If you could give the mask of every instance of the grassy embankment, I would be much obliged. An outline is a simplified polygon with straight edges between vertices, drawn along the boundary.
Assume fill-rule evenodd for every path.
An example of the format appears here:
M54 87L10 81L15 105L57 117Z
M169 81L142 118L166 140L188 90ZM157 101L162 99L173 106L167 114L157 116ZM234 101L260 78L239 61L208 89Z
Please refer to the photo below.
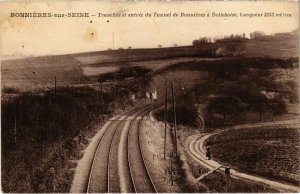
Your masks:
M57 88L56 95L54 89L44 93L20 93L14 97L6 98L2 102L1 113L2 129L1 127L2 143L2 187L4 192L68 192L72 177L72 173L71 169L76 165L70 159L76 160L81 157L79 151L82 146L89 141L83 137L92 132L94 126L103 122L111 115L114 107L115 93L103 93L87 87L65 87L63 88Z
M297 111L291 109L297 105L299 100L298 97L298 59L290 59L254 58L234 58L221 61L206 61L181 63L172 66L151 80L160 79L161 81L163 76L168 76L177 86L175 92L184 94L177 98L178 108L178 122L182 124L190 123L191 126L195 120L195 116L190 116L190 122L185 121L187 118L180 119L182 112L186 115L191 115L184 111L180 111L179 108L192 107L196 104L204 104L205 106L201 111L205 114L207 126L212 127L250 122L266 121L274 119L293 118ZM184 82L178 74L188 71L192 72L196 75L201 75L201 80L196 77L194 79L190 78L190 83ZM194 108L185 108L191 112L195 113ZM182 86L186 87L185 91L180 91ZM163 119L163 112L161 112L159 118ZM168 118L173 118L170 114ZM161 92L163 96L163 89Z

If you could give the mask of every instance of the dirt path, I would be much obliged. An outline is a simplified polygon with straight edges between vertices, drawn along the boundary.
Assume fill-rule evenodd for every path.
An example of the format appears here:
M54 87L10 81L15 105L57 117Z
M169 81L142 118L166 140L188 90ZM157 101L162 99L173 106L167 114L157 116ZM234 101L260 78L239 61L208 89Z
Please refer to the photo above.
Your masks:
M219 171L225 172L225 167L221 167L223 165L213 160L208 160L204 153L206 152L204 147L205 141L209 139L213 135L219 134L225 131L243 128L250 128L262 126L274 126L290 124L291 125L298 125L300 121L294 120L292 121L287 121L269 122L254 124L250 124L237 126L221 130L217 130L217 131L213 133L192 135L186 140L189 146L189 152L190 156L194 159L200 164L210 170L213 170L217 168L220 168ZM233 169L230 169L230 175L235 178L245 179L245 180L267 185L271 187L279 190L285 192L299 192L300 188L293 186L285 184L259 177L239 172Z

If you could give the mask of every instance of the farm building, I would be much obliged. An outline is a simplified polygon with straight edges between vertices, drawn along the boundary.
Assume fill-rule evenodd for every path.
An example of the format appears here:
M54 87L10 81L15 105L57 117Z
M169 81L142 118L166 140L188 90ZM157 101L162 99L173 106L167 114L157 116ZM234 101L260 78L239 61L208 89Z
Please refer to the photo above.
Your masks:
M146 98L150 99L157 100L157 91L153 91L155 92L146 92Z
M215 52L215 55L218 57L227 56L228 54L228 50L227 49L223 47L219 47Z
M131 100L135 100L136 99L136 95L133 93L131 93Z
M278 96L280 95L280 93L276 91L269 90L265 89L267 90L262 90L259 92L269 99L273 99Z

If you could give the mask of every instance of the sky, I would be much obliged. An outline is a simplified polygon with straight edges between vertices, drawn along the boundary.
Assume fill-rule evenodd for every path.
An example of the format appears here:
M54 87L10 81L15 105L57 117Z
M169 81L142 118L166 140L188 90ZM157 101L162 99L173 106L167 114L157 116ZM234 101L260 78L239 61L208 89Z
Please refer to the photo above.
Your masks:
M68 1L45 2L0 2L0 55L4 58L24 57L28 56L51 55L105 50L109 48L127 48L130 46L133 48L151 48L161 44L164 48L176 44L179 46L184 45L191 45L193 40L203 36L208 36L212 37L225 35L246 33L246 35L254 31L263 31L267 34L272 34L278 32L287 32L298 28L299 24L298 2L291 2L279 1L273 2L269 1L261 2L257 1L247 2L236 1L214 2L201 2L197 1L189 2L119 2L97 1ZM259 17L255 18L243 17L203 17L153 17L153 12L169 14L180 13L198 13L207 14L223 12L234 13L278 13L282 13L291 14L291 17ZM33 18L11 17L11 13L26 13L32 13L34 12L39 13L43 12L50 13L89 13L91 17L85 18ZM98 13L126 13L127 15L131 13L143 13L144 17L97 17ZM152 14L152 17L145 17L146 13Z

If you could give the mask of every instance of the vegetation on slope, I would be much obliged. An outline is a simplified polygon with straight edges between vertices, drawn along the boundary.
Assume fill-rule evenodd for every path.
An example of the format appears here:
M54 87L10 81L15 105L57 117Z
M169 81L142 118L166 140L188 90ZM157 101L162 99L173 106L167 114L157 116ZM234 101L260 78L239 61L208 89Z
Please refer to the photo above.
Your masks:
M68 186L71 180L72 174L65 171L73 165L67 159L78 156L73 152L77 145L73 141L84 142L83 136L90 128L92 123L103 120L105 115L107 118L111 113L113 108L113 104L116 95L113 93L103 93L87 87L66 87L64 88L57 88L56 93L54 90L44 93L22 93L12 98L8 98L2 101L1 114L1 118L2 128L1 133L2 139L1 143L2 155L2 187L4 192L68 192ZM54 174L56 178L53 178Z
M106 73L98 76L97 81L101 83L107 81L122 80L128 78L137 78L145 76L146 74L150 72L150 70L142 67L134 67L122 66L118 71L111 73Z
M256 115L256 121L263 120L266 116L270 119L274 119L278 116L288 112L288 104L292 104L299 103L298 92L299 85L297 76L290 75L293 78L284 79L280 78L289 72L293 74L297 73L298 65L298 58L283 59L259 58L254 58L235 58L224 60L206 61L202 61L179 63L164 70L163 74L172 71L176 72L189 70L192 71L207 72L208 76L203 77L203 79L194 83L190 83L186 86L187 90L185 95L181 95L178 102L185 103L184 107L189 107L196 104L205 104L207 107L201 110L206 116L207 125L211 127L231 124L239 122L245 122L250 114ZM181 122L192 124L197 116L190 116L190 122ZM177 82L175 75L172 81ZM180 116L177 122L181 123ZM189 88L189 85L195 85ZM177 90L178 93L182 91ZM193 112L198 113L192 109Z

